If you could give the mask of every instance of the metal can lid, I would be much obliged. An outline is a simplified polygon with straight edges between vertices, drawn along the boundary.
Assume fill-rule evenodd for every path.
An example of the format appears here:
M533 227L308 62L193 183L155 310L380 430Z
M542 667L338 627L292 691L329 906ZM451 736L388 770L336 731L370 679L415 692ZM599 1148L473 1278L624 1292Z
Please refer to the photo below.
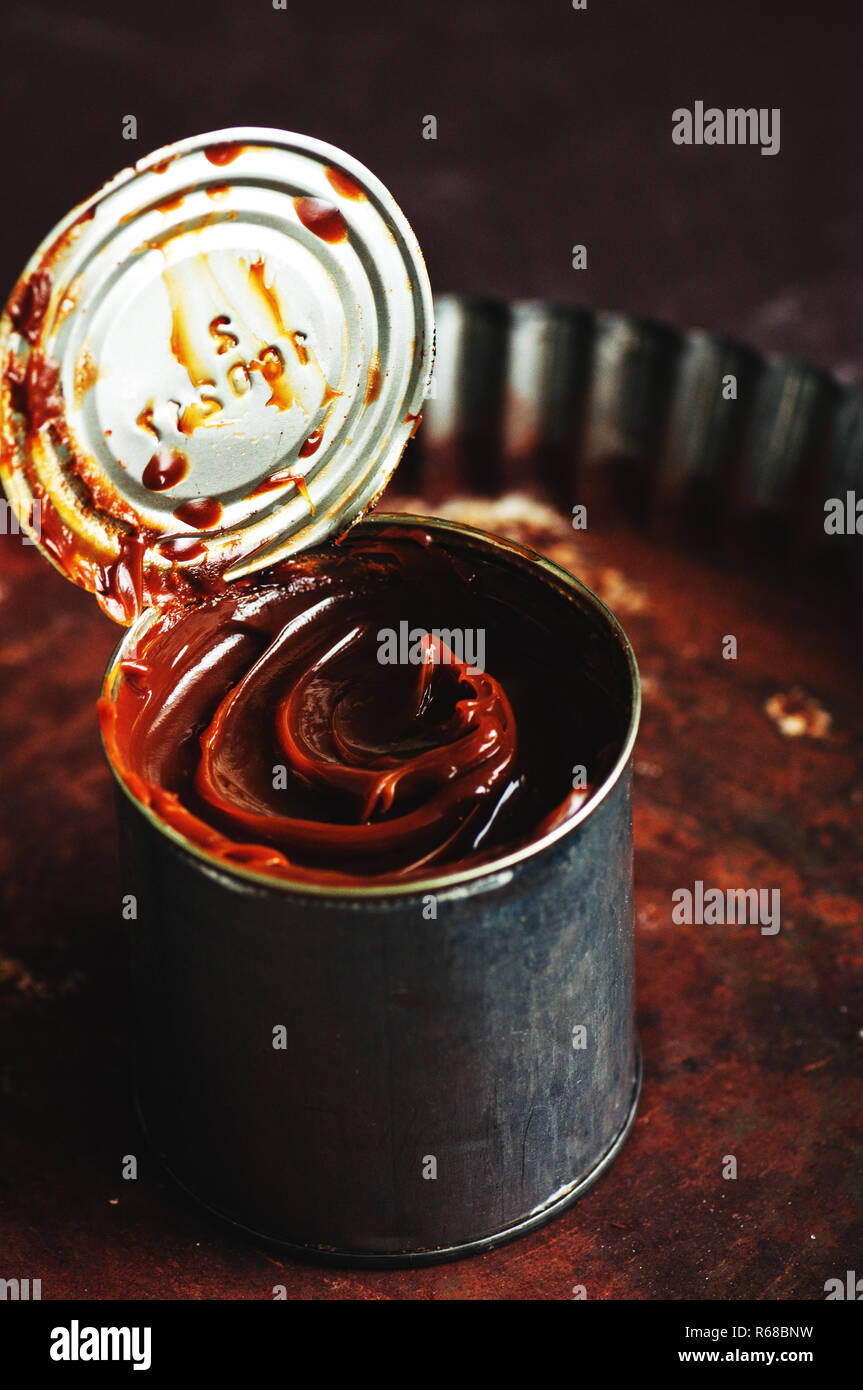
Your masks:
M421 251L408 222L385 187L358 161L324 142L272 129L242 128L201 135L159 150L123 172L64 219L39 248L16 285L0 324L0 478L24 528L59 569L94 594L110 616L127 623L146 605L199 594L323 542L356 522L382 493L419 418L433 366L432 296Z

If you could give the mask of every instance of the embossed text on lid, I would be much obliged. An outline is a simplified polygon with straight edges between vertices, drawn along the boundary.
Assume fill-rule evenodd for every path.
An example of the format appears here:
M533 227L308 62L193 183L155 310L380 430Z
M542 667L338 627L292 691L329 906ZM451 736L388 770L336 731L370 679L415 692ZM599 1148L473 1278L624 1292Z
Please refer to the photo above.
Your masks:
M155 153L123 173L66 218L39 249L14 289L0 327L2 482L22 521L58 568L96 595L109 614L127 623L148 603L198 593L320 543L356 521L384 488L419 417L432 366L432 305L426 270L411 228L384 186L355 159L319 141L278 131L245 128L199 136Z

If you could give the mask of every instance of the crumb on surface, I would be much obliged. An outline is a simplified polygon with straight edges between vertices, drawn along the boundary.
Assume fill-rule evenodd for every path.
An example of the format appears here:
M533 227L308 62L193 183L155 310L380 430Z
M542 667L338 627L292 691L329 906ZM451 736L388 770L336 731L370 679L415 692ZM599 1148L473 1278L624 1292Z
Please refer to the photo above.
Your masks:
M832 715L813 697L808 695L799 687L794 687L790 692L777 692L765 701L764 710L783 737L790 738L808 737L814 739L825 739L829 736L832 725Z

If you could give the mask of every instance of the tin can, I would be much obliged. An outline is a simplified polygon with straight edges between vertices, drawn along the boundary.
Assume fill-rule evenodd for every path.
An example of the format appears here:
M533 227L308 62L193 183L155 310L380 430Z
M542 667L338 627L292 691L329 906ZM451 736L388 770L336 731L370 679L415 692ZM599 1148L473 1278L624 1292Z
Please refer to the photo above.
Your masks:
M304 1255L347 1264L417 1265L482 1251L540 1225L575 1200L610 1164L632 1125L639 1088L639 1062L634 1029L631 762L640 704L636 659L616 619L575 577L511 542L425 517L423 527L521 572L528 602L534 585L550 586L571 606L571 639L591 644L593 666L621 701L620 750L612 772L583 810L548 836L499 861L403 887L317 888L272 879L211 859L164 824L117 779L124 880L137 899L137 918L130 923L136 1008L137 1094L142 1122L161 1161L189 1194L242 1229ZM146 613L123 639L105 678L109 698L123 660L132 659L150 618ZM363 530L416 524L417 518L392 515L361 522Z
M346 886L266 875L210 855L153 813L116 769L123 860L129 892L136 1007L137 1090L143 1123L164 1164L197 1199L238 1226L301 1253L348 1263L421 1263L481 1250L538 1225L575 1198L609 1163L633 1121L639 1074L633 1023L631 754L639 715L638 675L630 646L611 613L571 575L515 544L424 517L423 529L517 579L525 598L555 604L562 638L583 653L613 731L590 799L514 852L416 882ZM30 259L0 322L0 476L25 528L49 560L129 629L105 678L106 701L158 611L181 612L345 532L417 524L417 518L361 519L381 493L419 421L430 382L434 337L431 289L415 235L388 190L352 156L301 135L250 127L194 137L144 158L67 216ZM569 322L550 333L526 323L526 350L582 341ZM478 342L497 343L502 316L476 311ZM489 420L472 411L461 424L463 443L481 434Z

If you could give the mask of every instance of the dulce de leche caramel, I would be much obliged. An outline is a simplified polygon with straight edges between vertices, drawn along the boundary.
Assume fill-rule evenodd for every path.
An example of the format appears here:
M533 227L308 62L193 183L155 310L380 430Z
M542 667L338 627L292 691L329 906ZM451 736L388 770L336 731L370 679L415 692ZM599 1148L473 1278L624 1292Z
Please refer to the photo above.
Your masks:
M348 885L401 883L475 866L521 848L576 813L613 764L615 718L605 693L589 676L570 605L546 586L501 563L492 548L462 550L419 526L365 527L325 550L309 553L192 605L160 612L127 655L98 710L110 761L133 795L193 844L227 862L282 879Z

